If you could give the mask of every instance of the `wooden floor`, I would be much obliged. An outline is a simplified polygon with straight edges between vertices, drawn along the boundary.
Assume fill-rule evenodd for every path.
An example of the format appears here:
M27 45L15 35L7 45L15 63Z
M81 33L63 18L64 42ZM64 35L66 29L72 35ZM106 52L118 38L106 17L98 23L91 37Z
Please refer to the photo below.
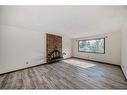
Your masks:
M0 89L127 89L127 82L122 72L120 67L118 66L111 65L93 62L77 59L71 58L73 59L62 60L64 61L54 63L52 64L48 64L35 67L14 72L2 75L0 75Z

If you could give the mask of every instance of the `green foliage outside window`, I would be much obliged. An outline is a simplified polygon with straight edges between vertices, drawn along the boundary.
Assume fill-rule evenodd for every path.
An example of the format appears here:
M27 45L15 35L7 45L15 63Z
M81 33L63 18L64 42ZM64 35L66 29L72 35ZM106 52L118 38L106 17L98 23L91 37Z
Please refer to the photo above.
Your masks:
M94 53L105 53L105 38L99 38L99 39L85 40L79 41L79 51L81 52Z

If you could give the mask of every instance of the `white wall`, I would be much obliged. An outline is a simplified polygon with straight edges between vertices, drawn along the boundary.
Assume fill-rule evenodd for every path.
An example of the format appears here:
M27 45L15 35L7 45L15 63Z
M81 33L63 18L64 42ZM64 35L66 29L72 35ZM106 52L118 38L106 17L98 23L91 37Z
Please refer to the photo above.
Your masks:
M73 41L73 49L72 56L75 57L87 59L98 61L103 62L114 64L119 65L121 64L121 38L120 34L121 35L120 31L116 32L112 32L107 34L103 34L87 37L75 39ZM78 52L78 40L90 39L95 38L99 38L104 37L107 36L106 40L105 41L105 54L100 54L90 53Z
M67 58L73 57L72 56L72 40L66 36L63 36L62 41L62 51L66 53L66 55L64 55L65 60Z
M42 64L46 62L46 37L45 33L41 32L34 31L28 30L24 28L24 29L19 28L19 27L1 26L0 27L0 74L3 73L9 72L11 71L20 69L28 67L37 65ZM63 51L65 51L67 53L66 58L71 57L71 48L70 46L71 42L70 42L71 40L65 36L63 38ZM27 60L29 63L30 64L26 64Z
M104 33L111 32L108 30L115 30L120 28L121 23L123 23L123 19L127 17L126 12L127 14L126 7L127 6L0 6L0 24L17 26L18 27L26 27L33 30L33 29L39 31L53 31L58 32L58 33L62 31L65 34L72 38L78 37L82 37L82 35L88 35Z
M124 74L126 77L127 79L127 30L126 25L124 28L123 26L122 33L122 46L121 44L122 48L121 51L122 49L122 62L121 66L123 70Z

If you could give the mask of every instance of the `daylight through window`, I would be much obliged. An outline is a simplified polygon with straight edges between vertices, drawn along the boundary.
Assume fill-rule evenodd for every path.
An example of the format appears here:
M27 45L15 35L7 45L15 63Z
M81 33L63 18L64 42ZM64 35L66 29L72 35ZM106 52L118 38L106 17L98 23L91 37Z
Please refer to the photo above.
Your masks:
M79 50L80 52L93 53L100 53L104 54L105 52L105 38L97 38L99 39L85 40L80 40L78 44L79 44Z

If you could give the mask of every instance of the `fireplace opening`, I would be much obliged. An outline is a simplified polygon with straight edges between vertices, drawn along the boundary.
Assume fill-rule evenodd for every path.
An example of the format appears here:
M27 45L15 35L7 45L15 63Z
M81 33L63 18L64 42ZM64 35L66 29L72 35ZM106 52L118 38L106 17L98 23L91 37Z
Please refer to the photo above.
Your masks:
M62 58L61 54L59 50L56 50L52 51L52 52L48 54L48 59L49 63L51 61L57 60Z

